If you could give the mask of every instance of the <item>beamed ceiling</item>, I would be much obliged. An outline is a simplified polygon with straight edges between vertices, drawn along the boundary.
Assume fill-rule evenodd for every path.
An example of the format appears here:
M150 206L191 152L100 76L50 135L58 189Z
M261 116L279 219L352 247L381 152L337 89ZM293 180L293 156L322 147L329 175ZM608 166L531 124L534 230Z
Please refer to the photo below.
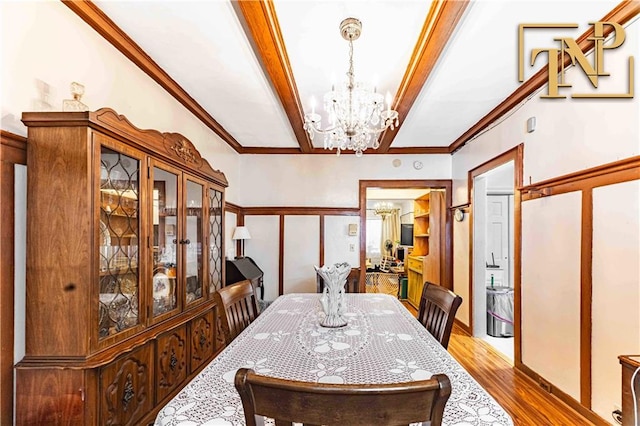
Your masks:
M318 135L312 142L302 128L304 112L310 112L310 97L320 100L333 84L343 80L348 66L348 44L340 37L338 25L346 17L356 17L363 22L362 36L354 42L355 79L373 83L381 94L388 92L394 97L392 107L400 113L400 128L380 135L381 148L364 153L452 153L545 84L546 78L546 57L525 69L525 83L518 82L517 30L520 23L577 23L580 29L562 34L577 38L584 52L592 48L589 23L600 20L626 23L639 13L640 2L592 1L514 1L498 0L420 1L414 0L328 1L279 0L269 1L101 1L64 1L70 8L164 88L239 153L290 154L300 153L329 154L335 152L322 149L324 139ZM553 46L559 30L535 30L525 36L525 53L533 48Z

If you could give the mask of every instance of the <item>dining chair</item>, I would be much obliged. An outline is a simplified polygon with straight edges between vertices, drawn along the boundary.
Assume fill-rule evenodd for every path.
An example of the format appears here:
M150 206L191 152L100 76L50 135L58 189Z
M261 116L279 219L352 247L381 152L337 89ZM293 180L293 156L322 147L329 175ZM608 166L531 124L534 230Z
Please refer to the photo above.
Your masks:
M449 290L436 284L425 282L423 288L417 318L425 327L441 344L446 349L447 349L455 316L458 309L462 302L462 298Z
M259 314L258 308L253 286L250 280L245 280L238 283L223 287L213 295L219 310L222 328L227 345L245 329Z
M405 425L418 422L428 422L432 426L441 426L444 409L451 392L451 384L448 377L443 374L434 375L431 379L411 382L384 384L327 384L293 381L259 375L250 369L240 368L235 375L235 386L241 397L247 426L255 426L262 423L262 418L256 420L256 416L264 416L274 419L277 425L290 425L294 422L309 425L348 425L352 426L387 425Z

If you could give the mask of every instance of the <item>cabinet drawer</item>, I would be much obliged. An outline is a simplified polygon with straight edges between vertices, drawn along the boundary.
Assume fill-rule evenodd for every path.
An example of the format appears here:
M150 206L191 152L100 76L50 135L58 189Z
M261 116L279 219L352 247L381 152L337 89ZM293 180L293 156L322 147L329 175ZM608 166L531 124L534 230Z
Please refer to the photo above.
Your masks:
M213 319L213 308L205 314L196 318L190 322L190 334L189 338L190 346L190 372L193 373L195 371L213 355L214 347L214 337L215 325Z
M186 327L184 326L160 336L157 340L156 371L156 401L160 402L183 382L187 376L187 348Z
M132 425L137 424L139 419L150 411L153 406L153 376L152 349L151 345L146 345L130 354L120 358L100 370L100 406L101 418L105 425Z
M408 259L408 269L410 269L417 272L422 273L423 269L423 261L424 260L410 257Z

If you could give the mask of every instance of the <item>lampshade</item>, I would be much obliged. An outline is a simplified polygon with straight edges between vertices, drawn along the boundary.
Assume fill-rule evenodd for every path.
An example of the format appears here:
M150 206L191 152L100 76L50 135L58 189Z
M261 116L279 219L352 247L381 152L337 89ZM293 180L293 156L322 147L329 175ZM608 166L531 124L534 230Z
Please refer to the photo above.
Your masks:
M235 228L232 238L234 240L240 240L251 239L251 236L247 227L243 226L240 226Z

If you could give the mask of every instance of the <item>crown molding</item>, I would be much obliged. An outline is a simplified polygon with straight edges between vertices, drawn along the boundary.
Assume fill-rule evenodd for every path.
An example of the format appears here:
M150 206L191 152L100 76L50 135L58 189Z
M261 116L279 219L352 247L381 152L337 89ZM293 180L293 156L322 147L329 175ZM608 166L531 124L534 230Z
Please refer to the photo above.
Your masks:
M155 81L187 109L237 152L241 152L242 147L238 141L228 132L174 80L136 43L101 10L93 2L86 0L78 1L62 0L62 2L101 35L105 39Z
M386 152L381 152L378 150L366 150L363 155L380 155L384 154L389 155L431 154L451 154L448 146L435 146L433 147L407 147L391 148ZM244 147L241 151L242 154L282 155L301 154L300 148L280 148L258 147ZM336 155L336 151L320 148L313 148L304 154L322 155ZM353 150L341 150L341 154L347 155L354 154Z
M548 67L544 67L536 73L522 84L510 95L496 107L454 141L449 147L450 152L453 153L471 140L495 121L515 107L529 96L548 82ZM625 0L620 3L599 21L613 22L623 25L628 22L640 13L640 1L629 1ZM587 52L594 48L594 40L590 39L593 34L593 28L590 28L577 39L576 41L583 52ZM559 58L558 62L558 71L569 64L572 59L566 54L564 60L564 66ZM609 35L613 29L608 25L605 30L605 36Z
M4 130L0 130L0 143L1 147L0 154L0 160L3 162L9 162L9 163L26 165L27 138Z

